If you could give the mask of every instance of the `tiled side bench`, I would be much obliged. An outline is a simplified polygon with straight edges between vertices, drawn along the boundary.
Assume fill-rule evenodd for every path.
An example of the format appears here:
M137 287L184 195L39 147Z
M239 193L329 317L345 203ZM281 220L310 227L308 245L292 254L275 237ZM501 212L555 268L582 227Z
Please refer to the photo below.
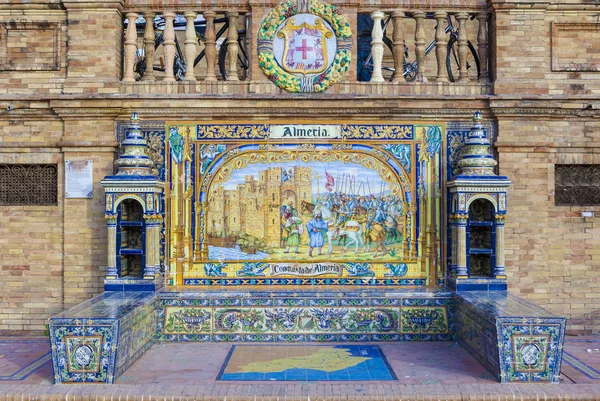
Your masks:
M566 319L557 317L525 300L502 291L469 291L456 293L455 328L455 336L458 342L502 382L559 382Z
M156 294L152 292L106 292L50 319L49 327L55 383L106 383L110 384L150 347L155 337L157 324Z

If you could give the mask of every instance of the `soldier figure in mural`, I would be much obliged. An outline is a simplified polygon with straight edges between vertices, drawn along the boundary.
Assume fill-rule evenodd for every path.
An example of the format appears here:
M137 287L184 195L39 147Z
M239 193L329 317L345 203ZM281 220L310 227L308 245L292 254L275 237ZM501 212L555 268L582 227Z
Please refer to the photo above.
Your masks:
M322 248L324 244L324 236L328 229L328 224L324 221L322 217L322 213L320 209L316 209L313 217L306 225L309 237L309 256L313 257L312 253L314 248L318 248L318 255L322 255Z
M282 233L282 242L287 246L284 253L290 253L290 246L295 246L294 253L299 253L299 249L301 234L303 233L302 220L298 216L296 209L293 207L293 203L291 200L284 209L282 220L282 224L283 228Z

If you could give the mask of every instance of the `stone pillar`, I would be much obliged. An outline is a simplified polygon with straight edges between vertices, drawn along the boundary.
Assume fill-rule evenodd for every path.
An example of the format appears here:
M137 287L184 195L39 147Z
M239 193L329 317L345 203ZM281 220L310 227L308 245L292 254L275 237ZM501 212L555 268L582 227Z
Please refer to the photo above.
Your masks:
M489 81L488 58L488 19L489 17L487 13L479 13L476 17L479 22L478 33L477 37L478 43L478 55L480 62L480 71L479 80L484 82Z
M456 249L457 259L457 278L467 278L469 277L467 269L466 238L466 227L468 218L468 214L455 214L457 232L456 235L457 251Z
M117 229L116 225L117 221L117 214L106 214L105 216L107 221L108 231L108 239L107 262L107 272L105 277L108 279L117 279L119 275L118 275L116 259L116 237Z
M456 276L457 264L457 226L454 220L450 218L451 224L451 244L450 248L451 250L450 271L452 276Z
M446 63L447 53L447 37L444 24L447 18L448 13L441 11L433 13L437 23L435 35L436 44L436 48L437 72L436 82L448 82Z
M169 82L175 82L174 72L173 65L174 67L175 51L175 33L173 23L176 14L171 11L167 11L162 14L165 20L164 40L163 42L165 61L165 75L162 81Z
M417 11L413 13L413 17L416 21L415 36L415 41L416 49L415 49L417 65L417 69L416 80L419 82L425 82L426 80L423 74L424 67L425 47L425 41L424 20L426 16L426 13L421 11Z
M215 70L216 52L216 34L215 29L214 20L217 14L213 11L207 11L202 14L206 21L205 40L205 52L207 63L206 81L217 81Z
M189 11L184 13L184 17L186 18L185 46L185 53L186 71L185 75L184 80L189 81L196 81L194 73L194 62L196 55L196 34L194 25L194 21L198 13Z
M144 34L144 56L146 65L146 69L142 78L142 80L147 81L154 81L155 79L154 71L155 47L155 36L154 25L153 21L156 13L150 12L144 12L143 16L146 21L146 24Z
M370 82L385 82L382 73L382 63L384 50L383 47L383 32L381 22L384 16L384 13L380 11L371 12L371 18L373 21L373 27L371 37L371 49L373 65L373 70Z
M458 44L459 66L460 70L459 77L459 81L468 81L469 77L466 65L466 61L468 52L467 35L467 21L469 17L468 13L461 12L456 15L457 20L459 25L458 30ZM472 68L476 68L476 66L472 66Z
M239 13L235 12L227 12L226 16L229 26L227 34L227 48L229 64L228 68L227 81L239 81L237 69L237 61L239 49L238 46L238 32L237 28Z
M496 260L494 272L494 278L506 278L505 266L504 249L504 231L505 215L500 215L496 214L495 217L495 231L496 239L495 248Z
M125 53L125 60L123 82L135 82L134 73L134 67L136 56L137 35L136 26L136 21L138 17L138 12L128 12L126 16L128 23L127 29L125 35L124 45Z
M404 34L402 26L402 21L405 15L403 11L396 11L392 13L393 29L393 34L392 38L393 42L393 52L395 73L394 75L393 82L399 82L404 81L403 70L404 46Z

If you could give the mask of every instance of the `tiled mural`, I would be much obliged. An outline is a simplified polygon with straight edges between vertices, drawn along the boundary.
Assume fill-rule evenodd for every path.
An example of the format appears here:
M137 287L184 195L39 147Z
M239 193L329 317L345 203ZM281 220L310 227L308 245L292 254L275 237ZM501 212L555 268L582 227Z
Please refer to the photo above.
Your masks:
M197 124L167 122L166 146L167 211L167 233L172 284L192 286L221 285L422 285L426 283L429 263L442 256L440 247L424 251L422 243L440 244L439 231L441 224L439 198L435 195L441 186L445 126L439 123L424 124L355 125Z

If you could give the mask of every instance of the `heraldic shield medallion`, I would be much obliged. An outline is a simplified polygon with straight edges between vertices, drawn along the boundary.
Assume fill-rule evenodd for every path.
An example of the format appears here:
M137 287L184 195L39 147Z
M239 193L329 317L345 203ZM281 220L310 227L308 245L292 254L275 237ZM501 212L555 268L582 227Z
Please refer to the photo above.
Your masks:
M347 71L351 59L352 37L349 23L336 7L316 0L288 0L273 8L264 19L260 28L258 38L258 55L260 66L268 77L278 86L290 92L321 92L340 80Z

